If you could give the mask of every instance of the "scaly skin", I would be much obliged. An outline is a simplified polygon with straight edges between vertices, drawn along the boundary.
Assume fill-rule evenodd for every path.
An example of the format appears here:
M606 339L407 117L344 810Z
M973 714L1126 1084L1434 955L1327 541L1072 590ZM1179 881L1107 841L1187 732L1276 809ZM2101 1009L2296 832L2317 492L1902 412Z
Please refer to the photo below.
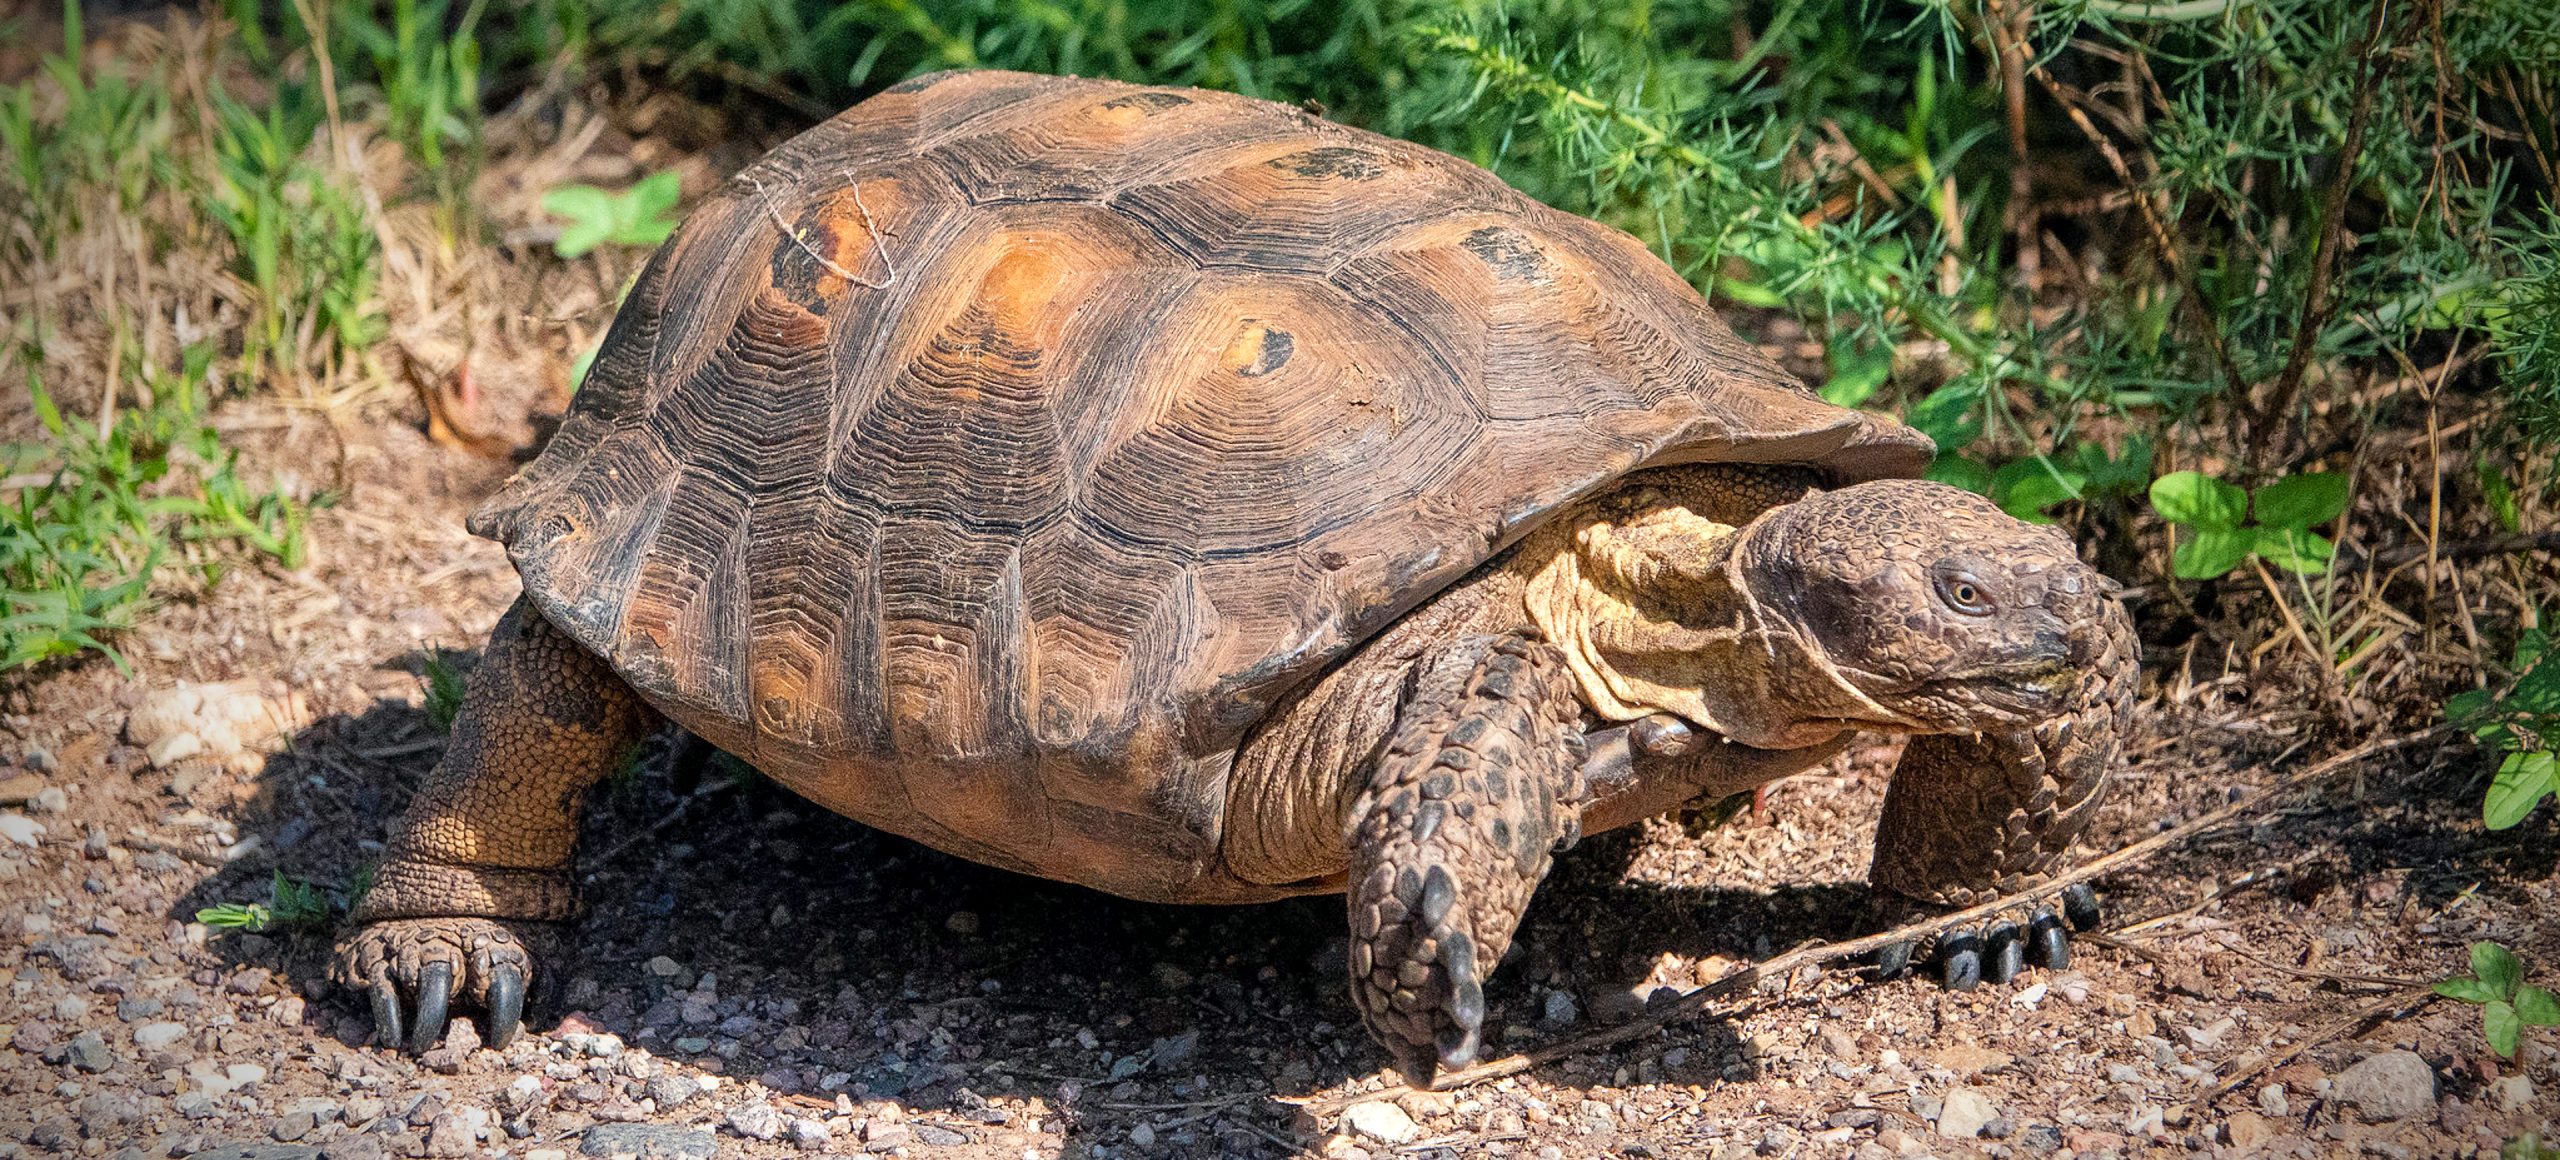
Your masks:
M350 917L356 927L338 945L333 975L341 984L370 991L383 1038L421 1052L440 1038L449 997L490 1009L492 1045L503 1045L515 1032L537 957L576 908L569 867L584 791L610 775L656 724L654 715L601 660L579 648L521 600L501 620L468 689L443 758L418 791L392 839L373 886ZM402 1035L403 1002L415 1005L414 1034Z
M1500 961L1554 852L1575 842L1584 797L1579 711L1562 658L1553 647L1515 635L1463 637L1424 659L1414 692L1403 706L1397 730L1352 809L1349 900L1351 993L1366 1025L1406 1072L1427 1082L1433 1063L1455 1069L1475 1059L1485 1012L1483 980Z

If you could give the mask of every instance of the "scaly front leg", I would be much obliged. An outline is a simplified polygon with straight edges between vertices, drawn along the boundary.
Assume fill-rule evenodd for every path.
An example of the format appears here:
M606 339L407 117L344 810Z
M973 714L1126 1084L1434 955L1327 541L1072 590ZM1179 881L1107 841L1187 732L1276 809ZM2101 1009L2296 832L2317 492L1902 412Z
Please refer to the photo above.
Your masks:
M1585 790L1577 704L1561 653L1521 636L1467 636L1423 658L1389 744L1351 811L1349 889L1351 995L1367 1026L1407 1074L1427 1083L1434 1060L1447 1069L1467 1065L1478 1052L1485 1009L1482 982L1500 961L1553 854L1577 840Z
M1879 890L1879 921L1911 913L1918 907L1969 907L2027 887L2088 827L2120 758L2138 688L2138 642L2123 608L2107 600L2100 643L2059 716L2033 729L1966 735L1944 734L1914 738L1905 750L1887 794L1870 879ZM2061 891L2061 916L2044 906L2024 918L1995 921L1986 931L1950 931L1938 939L1942 981L1955 990L1969 989L1982 978L2005 984L2031 955L2037 964L2057 970L2068 963L2068 937L2063 920L2084 931L2100 921L2096 898L2084 885ZM1898 973L1911 954L1908 946L1889 951L1879 961L1886 975Z
M535 978L537 951L576 910L569 867L583 793L615 771L655 723L654 715L602 660L580 648L521 599L501 620L472 679L443 758L412 801L369 890L350 917L357 925L337 946L333 978L371 996L380 1042L422 1053L440 1040L455 997L488 1010L491 1046L508 1044L520 1027L526 991Z

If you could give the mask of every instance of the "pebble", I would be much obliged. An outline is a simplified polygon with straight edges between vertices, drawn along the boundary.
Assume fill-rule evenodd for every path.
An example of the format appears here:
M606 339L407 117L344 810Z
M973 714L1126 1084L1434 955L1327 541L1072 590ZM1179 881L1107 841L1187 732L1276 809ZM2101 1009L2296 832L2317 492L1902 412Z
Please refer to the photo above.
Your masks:
M90 1008L86 1000L76 995L66 995L56 1000L53 1010L54 1018L69 1021L75 1021L85 1018Z
M47 827L20 813L0 813L0 836L18 844L29 847L37 847Z
M81 1071L94 1073L104 1071L113 1065L114 1059L101 1035L94 1031L86 1031L75 1037L65 1048L64 1061Z
M631 1124L603 1124L587 1129L580 1139L580 1153L585 1156L602 1158L635 1157L639 1160L712 1160L719 1146L711 1132L667 1125Z
M885 1152L902 1147L913 1137L912 1129L904 1123L876 1115L866 1122L863 1131L865 1150L871 1152Z
M824 1122L809 1118L796 1118L790 1122L789 1137L794 1145L805 1150L813 1150L822 1148L829 1142L831 1131Z
M1144 1148L1152 1147L1156 1141L1156 1134L1152 1126L1142 1121L1133 1127L1129 1134L1130 1142L1137 1147Z
M952 912L945 921L945 928L952 933L971 937L981 932L982 921L979 915L973 911L961 910Z
M2426 1061L2414 1052L2399 1050L2372 1055L2333 1077L2333 1094L2339 1102L2354 1106L2366 1121L2397 1120L2422 1113L2435 1107L2436 1093L2435 1076Z
M1542 1022L1552 1027L1562 1027L1569 1026L1578 1021L1580 1014L1578 1003L1571 993L1563 990L1554 990L1547 993L1542 1008Z
M760 1141L771 1141L780 1137L784 1129L782 1117L768 1104L759 1101L734 1108L725 1115L725 1123L731 1130L744 1137Z
M2257 1101L2261 1109L2267 1116L2281 1118L2288 1116L2290 1112L2286 1089L2282 1083L2271 1083L2262 1087L2257 1094Z
M142 1022L154 1019L165 1013L166 1005L162 999L137 997L123 999L117 1005L118 1019L125 1022Z
M2533 1106L2537 1093L2534 1085L2527 1076L2519 1074L2501 1078L2490 1086L2490 1096L2501 1110L2510 1113L2522 1112Z
M162 1021L141 1024L133 1029L133 1036L136 1046L146 1052L168 1047L187 1037L189 1028L182 1023Z
M425 1143L424 1155L433 1158L458 1158L470 1155L479 1136L470 1118L457 1109L440 1113L430 1122Z
M701 1093L700 1085L687 1077L670 1073L662 1073L646 1082L645 1094L654 1101L659 1111L663 1113L680 1107Z
M932 1124L919 1123L910 1126L915 1138L923 1144L940 1147L960 1146L970 1142L970 1137L956 1130Z
M1992 1107L1992 1103L1973 1088L1952 1088L1938 1108L1938 1134L1951 1140L1974 1140L1981 1135L1981 1128L2000 1115Z
M1388 1145L1403 1145L1421 1136L1420 1128L1403 1109L1392 1103L1372 1100L1352 1105L1343 1113L1342 1126L1359 1135Z

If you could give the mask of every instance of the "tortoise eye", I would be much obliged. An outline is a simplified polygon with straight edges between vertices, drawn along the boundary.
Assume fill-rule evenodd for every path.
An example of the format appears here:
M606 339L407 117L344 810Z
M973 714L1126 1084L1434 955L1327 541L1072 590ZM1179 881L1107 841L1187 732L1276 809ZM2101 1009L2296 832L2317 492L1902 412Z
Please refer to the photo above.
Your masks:
M1937 587L1940 595L1949 606L1960 612L1972 615L1987 615L1995 611L1995 606L1983 584L1968 571L1960 569L1942 569L1937 578Z

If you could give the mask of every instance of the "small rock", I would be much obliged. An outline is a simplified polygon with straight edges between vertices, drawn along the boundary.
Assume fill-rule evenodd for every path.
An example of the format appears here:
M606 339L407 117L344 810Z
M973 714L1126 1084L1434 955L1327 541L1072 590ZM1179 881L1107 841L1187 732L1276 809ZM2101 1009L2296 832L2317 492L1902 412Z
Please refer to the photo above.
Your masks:
M808 1118L796 1118L790 1122L789 1137L794 1145L805 1150L814 1150L825 1147L830 1138L830 1130L824 1122Z
M2266 1116L2282 1119L2290 1114L2289 1102L2285 1086L2280 1083L2271 1083L2262 1087L2257 1094L2257 1102Z
M134 1029L133 1036L136 1046L145 1051L153 1051L169 1047L187 1036L188 1028L184 1024L164 1021L141 1024Z
M1390 1102L1372 1100L1352 1105L1343 1114L1342 1125L1358 1135L1389 1145L1402 1145L1420 1137L1420 1128L1403 1109Z
M1579 1006L1572 993L1562 990L1549 991L1544 1000L1541 1019L1547 1025L1553 1027L1565 1027L1577 1022L1580 1016Z
M53 1015L56 1019L75 1022L85 1018L90 1009L89 1003L83 998L77 995L64 995L55 1001Z
M945 928L952 933L967 936L972 936L980 933L982 926L980 916L973 911L959 910L951 913L945 920Z
M1987 1098L1973 1089L1959 1087L1950 1090L1944 1098L1936 1124L1938 1135L1950 1139L1975 1139L1981 1135L1983 1127L1998 1115Z
M600 1158L635 1157L639 1160L712 1160L719 1148L711 1132L672 1126L633 1124L603 1124L587 1129L580 1139L581 1155Z
M1158 962L1153 969L1153 976L1160 987L1170 991L1178 991L1190 987L1195 977L1187 970L1176 964L1169 962Z
M94 1073L107 1070L115 1061L102 1036L96 1031L86 1031L75 1037L65 1048L64 1061L79 1070Z
M1131 1143L1140 1148L1151 1148L1156 1141L1156 1134L1150 1125L1142 1121L1130 1129L1129 1138Z
M276 1140L287 1142L299 1140L311 1133L317 1126L316 1117L307 1112L292 1112L279 1117L270 1132Z
M2233 1114L2225 1125L2226 1140L2238 1154L2246 1155L2277 1135L2276 1129L2269 1120L2254 1112L2242 1111Z
M964 1145L971 1141L968 1136L956 1130L932 1124L918 1123L910 1126L915 1139L923 1144L940 1147L950 1147Z
M458 1110L449 1110L435 1116L429 1125L425 1146L425 1156L437 1158L458 1158L470 1155L477 1142L477 1134L470 1120Z
M700 1094L700 1086L688 1077L670 1073L661 1073L648 1081L645 1090L648 1097L654 1100L659 1112L668 1112L680 1107Z
M68 809L68 800L66 792L60 787L52 786L39 791L28 804L27 808L34 813L61 813Z
M2502 1111L2510 1113L2521 1112L2533 1106L2537 1092L2531 1080L2526 1075L2518 1074L2501 1078L2490 1086L2490 1096Z
M119 1020L130 1023L151 1021L162 1015L166 1009L165 1001L155 998L135 997L121 1000L117 1005L117 1013Z
M0 836L18 844L29 847L38 847L42 835L46 832L46 827L21 813L0 813Z
M725 1118L726 1125L734 1132L749 1139L768 1141L779 1139L784 1129L783 1118L769 1105L761 1101L740 1106L729 1111Z
M2435 1076L2426 1061L2414 1052L2399 1050L2370 1056L2335 1076L2333 1093L2340 1102L2356 1107L2360 1115L2368 1121L2397 1120L2422 1113L2436 1106Z
M519 1075L498 1095L500 1106L509 1113L520 1113L532 1107L540 1098L542 1087L540 1079L531 1075Z
M868 1152L887 1152L904 1146L914 1137L911 1128L906 1124L875 1115L866 1122L863 1131L864 1149Z

